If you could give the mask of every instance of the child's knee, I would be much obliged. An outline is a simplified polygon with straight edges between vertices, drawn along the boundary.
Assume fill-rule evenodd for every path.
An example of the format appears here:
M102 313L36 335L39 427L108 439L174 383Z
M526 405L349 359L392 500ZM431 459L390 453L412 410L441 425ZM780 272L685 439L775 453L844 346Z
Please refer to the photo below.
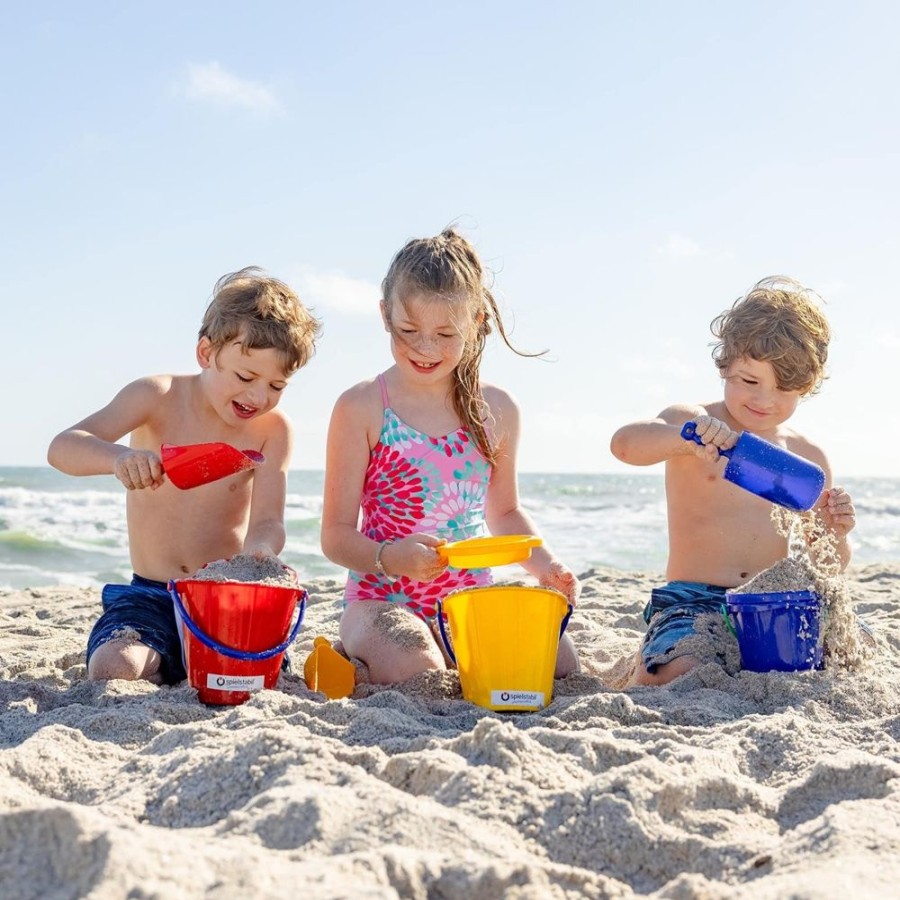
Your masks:
M653 673L649 672L639 654L632 678L631 684L635 686L657 686L667 684L690 671L698 665L700 661L692 656L684 656L678 657L667 663L658 666Z
M443 656L426 623L404 606L381 601L356 601L345 609L340 626L341 639L347 653L365 662L371 683L382 684L399 683L427 671L446 669Z
M154 682L158 680L161 657L154 649L137 642L126 642L113 640L98 646L88 661L88 679L93 680L149 680Z
M564 635L559 642L556 665L554 675L555 678L563 678L571 674L579 672L581 668L579 660L574 645L568 635Z

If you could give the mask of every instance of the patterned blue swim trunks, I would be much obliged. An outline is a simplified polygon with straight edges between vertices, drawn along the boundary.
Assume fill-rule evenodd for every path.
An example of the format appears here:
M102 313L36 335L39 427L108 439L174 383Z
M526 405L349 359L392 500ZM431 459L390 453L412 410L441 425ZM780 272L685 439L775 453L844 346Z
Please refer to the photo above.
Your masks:
M176 684L188 678L185 668L179 625L175 615L173 601L166 584L134 574L131 584L107 584L102 591L103 613L94 625L88 640L86 659L88 661L99 646L118 637L123 630L137 632L141 643L155 650L161 657L160 674L165 684ZM291 661L289 655L284 653L280 671L291 672Z
M649 626L641 648L641 657L648 673L654 673L658 667L671 661L679 655L671 653L678 642L690 636L701 634L710 638L711 644L717 635L708 634L708 629L697 629L697 616L715 614L717 623L722 620L722 610L727 588L703 583L675 580L662 587L653 589L643 617ZM715 647L717 657L721 656L721 663L725 665L726 657L723 647L721 652Z
M160 673L165 684L176 684L187 677L183 662L181 642L171 597L166 584L134 574L131 584L106 584L102 591L103 613L94 625L88 640L87 662L99 646L118 637L121 630L132 630L138 633L140 642L156 651L161 657Z

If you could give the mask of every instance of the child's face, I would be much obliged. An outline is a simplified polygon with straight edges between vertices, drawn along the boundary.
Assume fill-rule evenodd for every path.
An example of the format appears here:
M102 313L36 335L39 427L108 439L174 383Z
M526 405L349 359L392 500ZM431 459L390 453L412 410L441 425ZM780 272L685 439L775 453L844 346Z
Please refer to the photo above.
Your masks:
M431 380L449 376L462 359L473 325L465 300L428 297L421 294L411 294L402 301L393 300L389 319L385 314L385 325L392 337L392 351L395 361L401 369Z
M228 423L235 425L255 418L272 409L277 405L288 382L288 377L284 374L281 355L274 348L254 349L245 352L239 339L214 352L207 338L201 338L198 344L197 356L210 388L210 398L220 416Z
M790 418L795 411L801 395L798 390L783 390L778 387L774 369L770 362L744 357L732 363L725 375L724 402L730 414L746 429L756 432L762 432L775 428Z

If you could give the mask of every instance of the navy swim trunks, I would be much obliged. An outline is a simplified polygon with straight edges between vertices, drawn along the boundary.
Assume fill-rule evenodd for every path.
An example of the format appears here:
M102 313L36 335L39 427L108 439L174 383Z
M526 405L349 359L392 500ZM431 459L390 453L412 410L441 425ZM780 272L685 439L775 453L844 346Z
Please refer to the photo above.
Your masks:
M95 624L88 639L87 656L88 661L99 646L119 636L118 632L124 629L133 630L138 633L140 642L158 652L161 658L160 674L165 684L176 684L186 678L180 637L172 600L165 583L144 578L134 573L131 584L107 584L102 591L103 613Z
M680 640L701 633L696 624L697 616L713 614L721 621L727 587L677 580L652 590L650 599L644 611L644 619L649 624L641 649L641 657L648 672L653 674L659 666L672 661L675 657L671 652ZM702 635L707 636L707 629L702 629ZM724 652L721 659L724 665L725 659Z

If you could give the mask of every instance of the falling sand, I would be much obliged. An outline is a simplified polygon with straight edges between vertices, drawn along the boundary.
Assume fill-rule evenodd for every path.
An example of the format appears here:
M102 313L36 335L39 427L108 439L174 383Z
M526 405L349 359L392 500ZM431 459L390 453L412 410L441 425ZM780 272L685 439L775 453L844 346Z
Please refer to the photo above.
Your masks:
M795 512L776 505L773 509L772 519L778 532L789 540L787 557L735 589L734 593L765 593L785 591L813 591L820 597L822 608L824 654L828 665L850 670L858 670L867 664L874 654L874 640L867 639L853 608L853 602L847 582L842 572L836 537L813 511Z

